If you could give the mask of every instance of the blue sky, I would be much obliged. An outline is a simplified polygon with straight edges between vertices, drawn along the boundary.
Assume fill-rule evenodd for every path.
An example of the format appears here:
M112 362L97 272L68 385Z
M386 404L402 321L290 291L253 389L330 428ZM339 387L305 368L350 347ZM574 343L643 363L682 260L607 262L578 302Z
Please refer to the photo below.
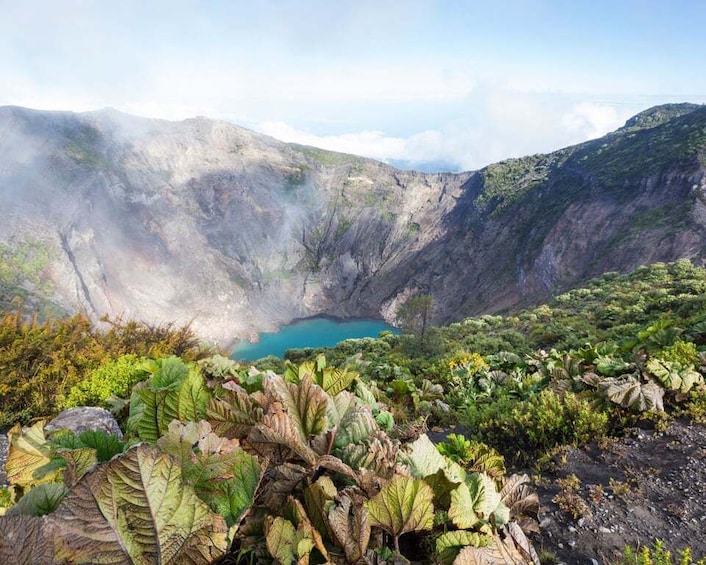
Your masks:
M0 0L0 102L37 108L82 111L109 106L138 115L176 119L200 115L223 119L284 139L415 165L443 163L451 169L473 169L507 157L547 151L604 134L644 108L665 102L686 101L706 103L706 75L704 71L706 3L700 0L498 0L490 2L450 0L246 0L215 1L111 0Z

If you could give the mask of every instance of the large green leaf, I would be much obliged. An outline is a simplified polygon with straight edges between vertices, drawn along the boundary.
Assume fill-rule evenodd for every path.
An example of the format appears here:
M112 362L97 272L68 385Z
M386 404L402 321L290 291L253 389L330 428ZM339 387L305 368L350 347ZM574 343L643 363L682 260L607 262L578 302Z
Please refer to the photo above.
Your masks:
M471 492L467 484L462 483L451 492L451 498L449 512L449 517L457 528L468 529L472 528L482 520L474 510L474 501L471 495Z
M647 361L646 368L649 373L658 379L660 384L668 390L678 391L685 395L695 384L703 382L703 376L691 367L686 367L677 362L664 361L656 358L652 358Z
M309 558L308 554L315 548L318 550L322 557L328 561L328 553L323 541L321 533L314 527L302 503L297 499L290 495L288 497L284 517L290 520L297 528L298 543L297 552L300 558L299 563L308 563Z
M319 386L315 384L310 376L305 376L299 384L287 383L279 376L272 374L266 376L264 383L266 392L276 395L283 403L293 423L300 434L302 441L306 442L310 438L326 431L328 426L327 411L330 400L329 396Z
M225 552L227 527L223 518L209 511L208 507L198 499L192 488L184 484L177 462L168 455L143 443L85 476L64 500L55 513L51 515L54 542L58 554L79 563L93 563L186 564L209 563Z
M451 565L460 552L465 546L484 547L490 542L490 537L486 534L464 530L453 530L444 533L437 537L435 543L435 553L441 565Z
M210 399L210 394L209 390L206 386L203 376L197 369L193 368L189 370L187 377L182 382L178 390L178 394L176 398L169 396L167 399L167 405L165 411L165 415L169 421L177 419L183 422L190 421L197 421L205 417L206 413L206 407Z
M195 486L196 491L200 498L208 503L210 507L224 517L229 527L237 524L247 509L252 506L256 492L262 478L263 470L256 458L246 453L241 448L226 455L221 456L211 455L197 458L196 467L204 470ZM218 469L227 464L230 476L216 475L213 468Z
M68 490L65 486L54 483L50 483L37 486L28 491L15 505L6 512L5 516L19 515L42 516L54 512L68 492Z
M348 563L357 563L363 559L368 546L370 535L370 526L368 518L368 512L362 504L356 504L349 496L344 494L337 499L335 504L330 506L328 512L328 522L333 533L334 539L339 547L343 548Z
M624 407L637 411L653 410L658 411L664 411L663 403L664 389L654 382L641 383L638 379L632 376L626 376L619 378L607 379L598 384L607 398L611 401Z
M313 536L314 531L307 519L302 519L297 527L289 520L278 516L276 517L269 516L265 521L265 538L268 551L278 564L285 565L295 563L303 565L308 563L308 556L317 543ZM320 547L326 556L326 551L322 544Z
M368 438L378 430L378 426L368 406L354 406L346 411L338 425L335 432L334 448L340 448L348 445L357 444Z
M434 512L433 503L433 492L429 486L419 479L396 475L381 490L377 495L365 503L369 516L370 525L379 527L396 537L407 532L430 530L433 525Z
M474 473L466 478L465 482L458 486L451 494L451 502L449 510L449 516L457 527L463 529L468 529L472 528L482 521L489 521L492 514L498 513L497 516L501 518L503 522L507 521L507 508L502 504L500 494L496 491L495 483L486 473Z
M426 434L422 434L419 438L412 443L405 446L398 453L398 461L408 468L414 477L423 478L434 474L447 467L447 462L431 441Z
M179 363L170 361L172 357L155 362L158 367L150 379L134 386L130 401L130 413L127 426L128 431L137 435L141 440L155 443L157 439L166 433L169 423L175 419L182 421L197 421L205 417L206 409L210 396L202 375L196 368L189 368L178 359Z
M333 397L348 388L353 381L357 378L358 372L344 367L342 368L328 367L325 356L326 355L320 354L315 361L308 361L297 366L287 360L284 377L285 381L293 383L301 383L307 377L324 390L329 395Z
M522 531L516 524L510 523L505 529L503 538L496 533L488 544L483 547L476 547L468 546L462 549L452 565L540 565L539 558Z
M342 368L327 368L322 371L321 383L319 383L323 390L332 397L347 389L358 376L358 372Z
M61 471L57 468L50 473L41 473L42 468L47 466L52 461L52 450L44 432L44 422L40 421L24 432L18 424L8 432L9 452L5 468L8 481L12 484L27 488L44 483L53 482Z
M66 467L63 474L63 482L68 487L72 487L90 470L97 464L96 450L91 448L82 448L80 449L66 449L58 450L57 455L62 458L65 462Z
M158 446L164 451L174 456L180 464L184 480L188 484L193 486L199 498L209 504L212 510L224 517L229 527L237 524L246 509L252 505L255 493L262 477L263 470L255 457L248 454L238 446L238 442L220 438L212 432L209 423L205 421L196 423L190 422L183 424L175 420L170 424L168 434L158 440Z
M215 432L221 436L242 438L246 437L252 427L262 419L262 410L244 390L228 390L223 390L224 398L211 398L206 408L207 417Z
M313 524L320 533L327 532L330 539L334 537L328 522L328 514L329 510L334 504L334 500L338 493L337 489L330 477L325 475L320 477L312 484L304 489L304 500L307 512Z
M266 521L265 526L265 536L267 548L271 556L279 563L283 565L290 565L296 561L297 553L296 545L297 543L295 526L290 521L280 517L270 517L270 520Z
M114 456L124 451L127 442L121 440L118 436L108 433L103 430L85 430L77 434L69 430L60 430L51 434L50 444L56 449L77 449L90 448L95 451L96 460L100 462L108 461Z
M206 565L224 554L227 547L227 528L223 519L210 511L196 496L192 489L183 483L178 465L170 456L143 444L89 473L65 496L55 512L43 517L13 516L0 520L0 563L47 564L52 563L150 565Z

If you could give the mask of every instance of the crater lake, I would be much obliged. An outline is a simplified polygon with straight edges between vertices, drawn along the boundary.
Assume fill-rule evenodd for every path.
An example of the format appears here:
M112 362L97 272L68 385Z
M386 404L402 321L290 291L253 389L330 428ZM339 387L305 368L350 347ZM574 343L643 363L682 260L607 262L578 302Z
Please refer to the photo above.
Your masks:
M279 332L273 333L260 333L258 343L242 341L235 345L231 358L241 361L251 361L271 355L283 358L285 350L293 348L316 347L331 347L344 340L353 338L376 337L383 331L391 331L395 333L400 333L398 329L380 320L362 319L353 319L345 320L326 317L316 317L296 321L281 328Z

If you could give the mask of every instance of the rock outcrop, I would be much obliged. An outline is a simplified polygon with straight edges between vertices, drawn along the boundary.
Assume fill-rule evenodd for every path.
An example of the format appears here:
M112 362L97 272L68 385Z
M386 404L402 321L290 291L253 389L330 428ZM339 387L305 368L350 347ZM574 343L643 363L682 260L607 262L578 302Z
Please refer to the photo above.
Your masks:
M109 411L98 407L83 406L67 409L61 412L48 423L44 428L47 432L51 432L61 430L68 430L76 434L89 430L100 431L122 438L123 434L115 418Z

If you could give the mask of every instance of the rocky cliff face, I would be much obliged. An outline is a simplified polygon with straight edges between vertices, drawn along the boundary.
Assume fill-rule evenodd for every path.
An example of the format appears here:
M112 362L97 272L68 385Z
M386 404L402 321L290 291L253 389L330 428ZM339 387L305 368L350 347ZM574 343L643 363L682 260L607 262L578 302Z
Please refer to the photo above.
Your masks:
M81 114L40 112L12 107L0 107L0 262L21 269L23 277L15 282L29 292L42 294L67 311L83 309L96 319L106 313L153 322L190 322L204 338L224 342L274 328L294 318L323 313L341 316L393 317L397 306L415 292L431 292L435 298L435 322L447 322L484 311L495 311L538 300L608 270L626 271L640 264L686 257L702 262L706 253L706 107L677 105L650 110L607 137L553 153L503 162L469 174L426 174L400 171L372 160L279 142L226 123L197 118L178 123L137 118L108 110Z

